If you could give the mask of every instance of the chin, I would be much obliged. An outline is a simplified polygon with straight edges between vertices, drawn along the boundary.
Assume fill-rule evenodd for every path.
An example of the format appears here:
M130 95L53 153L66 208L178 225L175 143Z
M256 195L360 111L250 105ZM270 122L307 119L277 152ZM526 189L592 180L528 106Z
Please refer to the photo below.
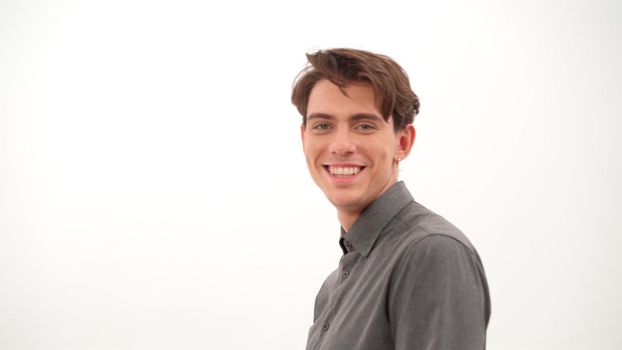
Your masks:
M341 194L326 194L328 199L335 207L339 209L358 210L362 210L364 206L362 204L363 200L359 196L352 194L345 194L339 193Z

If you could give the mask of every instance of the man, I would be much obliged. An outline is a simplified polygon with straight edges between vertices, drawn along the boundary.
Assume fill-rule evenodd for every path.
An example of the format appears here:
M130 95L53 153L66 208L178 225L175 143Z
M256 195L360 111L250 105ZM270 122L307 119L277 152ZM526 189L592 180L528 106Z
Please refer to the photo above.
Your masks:
M292 101L303 117L301 131L306 162L313 179L336 209L341 226L340 245L344 253L337 269L325 281L316 297L313 324L309 331L307 350L403 350L444 349L467 350L484 349L490 305L487 283L480 259L470 242L458 229L441 217L414 201L404 183L397 181L399 163L408 156L415 138L414 118L419 108L418 98L411 89L407 76L398 64L386 56L354 49L331 49L306 55L310 64L300 73L293 87Z

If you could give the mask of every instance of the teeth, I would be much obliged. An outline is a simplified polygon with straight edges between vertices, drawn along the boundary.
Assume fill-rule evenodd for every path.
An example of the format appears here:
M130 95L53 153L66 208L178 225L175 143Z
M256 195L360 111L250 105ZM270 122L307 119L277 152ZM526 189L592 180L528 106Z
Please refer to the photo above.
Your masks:
M329 170L331 174L341 176L352 176L357 174L361 169L361 167L329 167Z

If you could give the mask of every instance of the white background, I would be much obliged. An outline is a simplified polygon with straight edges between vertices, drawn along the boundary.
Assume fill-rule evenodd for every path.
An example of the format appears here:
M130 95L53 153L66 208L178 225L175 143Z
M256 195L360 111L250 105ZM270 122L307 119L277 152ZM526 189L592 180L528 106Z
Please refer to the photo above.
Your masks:
M488 339L488 349L621 349L622 280L620 200L622 109L622 5L617 1L470 1L466 2L322 1L242 1L214 4L203 1L36 1L0 0L0 349L303 349L312 317L313 299L325 276L336 267L340 254L336 213L307 175L299 138L300 117L288 99L293 78L305 63L304 53L320 48L348 46L390 54L408 71L423 108L416 121L418 136L413 153L402 165L401 174L418 201L449 219L469 236L482 255L491 289L493 310Z

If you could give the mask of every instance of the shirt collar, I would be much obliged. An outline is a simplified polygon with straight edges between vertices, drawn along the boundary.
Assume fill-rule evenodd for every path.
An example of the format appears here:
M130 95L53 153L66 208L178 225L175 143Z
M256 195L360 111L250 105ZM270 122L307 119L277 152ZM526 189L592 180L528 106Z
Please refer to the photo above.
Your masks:
M403 181L399 181L382 194L366 208L362 212L347 233L341 227L341 238L339 242L344 254L354 250L358 251L363 257L367 257L371 251L382 230L397 213L409 203L414 200Z

